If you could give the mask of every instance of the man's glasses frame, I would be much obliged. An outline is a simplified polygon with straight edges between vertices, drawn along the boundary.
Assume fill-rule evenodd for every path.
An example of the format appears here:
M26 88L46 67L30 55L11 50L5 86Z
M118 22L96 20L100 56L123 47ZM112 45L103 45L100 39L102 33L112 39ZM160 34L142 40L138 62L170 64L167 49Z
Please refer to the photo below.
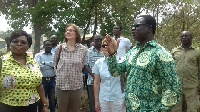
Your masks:
M138 27L144 25L148 26L152 26L153 25L145 24L134 24L131 26L131 30L138 29Z

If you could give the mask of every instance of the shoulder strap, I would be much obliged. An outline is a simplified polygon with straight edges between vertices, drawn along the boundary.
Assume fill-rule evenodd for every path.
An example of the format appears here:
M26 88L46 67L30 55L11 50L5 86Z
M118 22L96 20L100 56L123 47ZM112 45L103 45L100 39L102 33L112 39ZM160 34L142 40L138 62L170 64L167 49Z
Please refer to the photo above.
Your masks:
M57 66L60 59L60 55L62 50L62 45L60 45L59 53L58 56L56 66Z
M2 59L0 57L0 73L1 75L2 63Z

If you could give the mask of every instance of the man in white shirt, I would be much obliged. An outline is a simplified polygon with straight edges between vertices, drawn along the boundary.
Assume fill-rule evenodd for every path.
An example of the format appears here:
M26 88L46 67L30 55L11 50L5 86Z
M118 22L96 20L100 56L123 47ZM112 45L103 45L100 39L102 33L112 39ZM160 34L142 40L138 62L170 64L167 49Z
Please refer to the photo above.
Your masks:
M123 57L125 55L126 51L132 48L132 44L129 39L121 36L122 31L122 27L120 26L116 26L118 25L114 26L113 30L113 34L116 41L118 40L116 39L120 39L119 48L118 46L117 54L119 57Z
M129 39L121 36L122 30L122 26L115 25L113 29L113 34L116 41L118 40L116 39L120 39L119 47L118 47L117 51L117 55L120 59L120 57L124 57L124 56L128 50L132 48L133 47L132 44ZM121 86L122 92L124 92L126 79L126 75L122 75L124 76L120 78L121 82Z

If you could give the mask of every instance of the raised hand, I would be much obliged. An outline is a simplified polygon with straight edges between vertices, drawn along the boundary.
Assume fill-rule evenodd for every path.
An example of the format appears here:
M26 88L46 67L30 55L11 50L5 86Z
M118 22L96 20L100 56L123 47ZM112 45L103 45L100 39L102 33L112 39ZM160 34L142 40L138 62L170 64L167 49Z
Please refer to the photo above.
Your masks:
M107 45L106 48L107 49L109 54L112 55L117 52L118 47L119 45L120 39L117 40L117 43L114 39L114 37L113 39L110 35L106 35L104 41L103 39L103 44Z

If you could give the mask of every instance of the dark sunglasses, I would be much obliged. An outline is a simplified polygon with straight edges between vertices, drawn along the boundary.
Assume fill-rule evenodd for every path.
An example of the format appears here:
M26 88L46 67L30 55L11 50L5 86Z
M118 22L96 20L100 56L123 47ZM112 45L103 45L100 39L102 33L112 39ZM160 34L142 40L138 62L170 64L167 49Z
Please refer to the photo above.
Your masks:
M131 29L136 29L140 26L145 25L150 26L152 25L146 24L133 24L131 27Z
M104 48L108 45L103 44L101 47Z

